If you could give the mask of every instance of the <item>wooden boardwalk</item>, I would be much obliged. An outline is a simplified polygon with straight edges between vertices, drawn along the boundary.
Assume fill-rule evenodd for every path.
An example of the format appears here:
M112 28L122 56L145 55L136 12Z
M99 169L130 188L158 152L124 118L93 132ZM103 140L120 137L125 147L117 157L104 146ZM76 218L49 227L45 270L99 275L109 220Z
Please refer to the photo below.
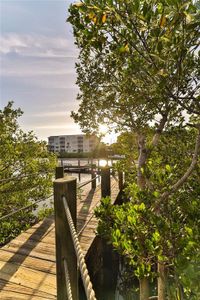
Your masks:
M47 299L45 300L56 299L56 274L55 251L55 230L54 219L53 217L49 217L27 230L0 249L0 300L17 299L24 299L28 300L33 299ZM95 230L97 226L97 221L94 215L94 209L99 203L101 196L101 190L99 185L95 190L89 190L90 186L86 185L78 194L77 205L77 230L79 234L80 243L85 255L86 255L95 237ZM112 178L111 183L111 195L112 201L114 203L119 193L118 182L116 179Z

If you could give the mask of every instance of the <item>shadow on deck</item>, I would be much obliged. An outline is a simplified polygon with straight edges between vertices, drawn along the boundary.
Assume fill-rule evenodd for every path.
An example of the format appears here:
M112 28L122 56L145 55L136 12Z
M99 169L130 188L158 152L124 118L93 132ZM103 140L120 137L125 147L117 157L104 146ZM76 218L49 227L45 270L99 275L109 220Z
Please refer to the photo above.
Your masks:
M56 274L55 251L55 232L54 217L49 217L24 232L0 249L0 299L4 300L7 299L27 299L25 300L36 299L47 300L56 299ZM95 189L90 190L86 188L83 192L82 198L78 200L77 207L77 226L79 234L79 240L84 253L86 256L95 238L95 231L98 223L94 214L94 208L99 204L101 197L101 189L98 185ZM112 202L114 203L119 193L118 183L115 179L111 182L112 190Z

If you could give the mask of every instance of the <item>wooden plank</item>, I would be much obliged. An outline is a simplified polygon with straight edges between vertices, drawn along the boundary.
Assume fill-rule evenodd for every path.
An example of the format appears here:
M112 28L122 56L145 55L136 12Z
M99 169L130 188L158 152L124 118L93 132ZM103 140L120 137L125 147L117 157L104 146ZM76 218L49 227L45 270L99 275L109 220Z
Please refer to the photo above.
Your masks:
M49 229L51 227L49 226L54 226L54 216L48 216L50 217L46 218L43 220L37 223L30 227L33 229L36 229L40 227L45 224Z
M96 235L94 231L93 232L91 231L86 233L85 230L80 236L79 238L82 243L83 239L81 238L88 238L92 240L95 236L96 238Z
M56 275L55 261L49 261L39 258L28 256L23 255L18 253L18 254L6 251L4 249L0 249L0 260L3 262L9 262L19 266L20 265L34 270L38 270L44 272L45 272Z
M22 266L18 267L17 265L11 263L5 262L0 261L0 267L1 269L0 274L0 278L6 281L7 281L28 287L30 287L33 289L48 293L52 295L56 295L56 276L51 274L48 274L45 272L38 271L32 270Z
M52 250L48 247L41 249L38 247L31 250L30 249L30 248L24 245L23 246L23 247L18 248L18 245L13 243L9 243L7 247L5 245L4 249L11 252L28 256L35 257L52 261L55 261L55 249L53 254L52 255Z
M47 255L55 256L55 247L41 242L34 247L33 248L33 243L30 241L29 241L25 243L20 246L19 245L16 240L12 242L9 243L9 244L5 249L15 248L16 253L17 253L24 249L26 252L25 254L38 253L42 255L43 255L44 259ZM37 256L36 254L35 256Z
M55 230L54 217L47 218L30 228L12 241L7 245L0 249L0 299L7 300L12 299L25 299L29 300L34 299L47 300L56 299L56 284L55 247ZM101 194L100 185L92 194L90 189L83 189L81 197L77 203L78 207L77 212L77 227L79 232L84 227L79 237L82 250L85 256L87 254L95 238L95 233L98 223L98 221L93 213L94 208L100 204ZM111 182L111 194L112 202L113 204L119 192L118 183L112 179Z
M51 300L52 299L56 299L56 296L46 292L39 291L35 289L21 285L16 284L11 282L8 282L2 279L0 279L0 299L3 300L26 299L32 299L39 300L47 299Z
M89 236L82 236L80 237L80 241L81 247L85 244L92 244L93 240L95 239L95 235L91 236L87 237Z
M96 226L97 221L98 220L92 217L91 220L90 218L86 219L78 219L78 223L77 221L78 225L86 224L85 223L85 221L89 221L90 220L90 222L88 224Z
M19 246L23 245L23 243L31 242L29 243L36 246L38 245L36 244L42 243L46 243L50 245L55 246L55 230L52 234L52 232L50 232L51 234L46 235L42 237L41 238L40 234L30 235L29 233L25 232L18 236L16 239L12 240L14 242L15 240L18 244L19 242Z
M86 226L86 228L79 234L82 235L95 235L96 233L96 228L88 228L88 226Z
M42 230L39 228L37 228L37 231L38 235L41 235L41 237L47 236L48 235L55 230L55 224L53 223L46 231L45 233L42 233ZM30 235L35 234L36 228L32 227L27 230L22 233L25 233Z
M89 216L87 215L83 216L82 214L78 216L78 221L84 220L82 221L87 221L92 217L94 216L91 214Z

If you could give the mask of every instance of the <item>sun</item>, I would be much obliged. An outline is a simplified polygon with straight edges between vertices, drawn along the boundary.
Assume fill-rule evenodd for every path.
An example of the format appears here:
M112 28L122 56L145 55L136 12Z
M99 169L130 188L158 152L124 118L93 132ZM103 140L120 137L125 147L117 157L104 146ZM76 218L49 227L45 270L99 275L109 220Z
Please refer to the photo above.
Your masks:
M100 124L99 127L99 133L104 135L108 133L109 131L108 126L104 124Z
M101 136L102 142L106 143L107 144L111 144L115 142L116 142L118 134L115 133L114 130L110 130L108 126L104 123L105 124L100 124L98 129L99 133Z

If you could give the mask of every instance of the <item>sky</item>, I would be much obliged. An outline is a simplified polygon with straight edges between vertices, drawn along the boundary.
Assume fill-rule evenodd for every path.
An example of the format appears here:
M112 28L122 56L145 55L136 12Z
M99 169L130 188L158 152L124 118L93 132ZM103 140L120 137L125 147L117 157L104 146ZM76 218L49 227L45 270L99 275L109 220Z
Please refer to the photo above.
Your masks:
M14 101L14 108L20 107L24 113L19 120L21 128L25 131L33 130L36 135L39 139L47 140L47 137L51 135L74 134L82 133L79 127L70 116L71 110L78 110L78 102L76 96L78 92L78 88L75 83L76 79L75 65L78 55L78 51L75 46L71 26L66 21L68 13L67 8L72 1L66 0L0 0L0 109L6 106L9 101Z

